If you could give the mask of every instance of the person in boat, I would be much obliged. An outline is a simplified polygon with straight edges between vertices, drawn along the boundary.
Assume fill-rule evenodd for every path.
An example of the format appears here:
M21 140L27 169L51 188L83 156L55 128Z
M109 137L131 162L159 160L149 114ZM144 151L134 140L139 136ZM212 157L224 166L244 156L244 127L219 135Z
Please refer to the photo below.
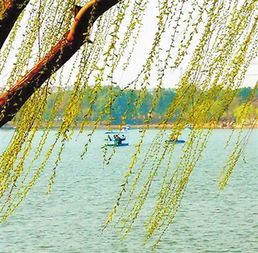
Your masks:
M110 135L108 135L108 140L111 141L112 141L112 137L111 139Z
M114 135L114 140L115 144L121 144L121 137L120 139L119 135Z
M122 144L122 140L123 142L126 138L123 134L121 138L119 135L114 135L114 139L116 144Z
M118 136L119 139L118 144L120 144L127 138L123 135L120 137Z
M175 141L179 139L178 138L175 134L173 137L172 135L171 141Z
M117 135L113 135L115 145L116 144L118 144L119 140L119 136Z

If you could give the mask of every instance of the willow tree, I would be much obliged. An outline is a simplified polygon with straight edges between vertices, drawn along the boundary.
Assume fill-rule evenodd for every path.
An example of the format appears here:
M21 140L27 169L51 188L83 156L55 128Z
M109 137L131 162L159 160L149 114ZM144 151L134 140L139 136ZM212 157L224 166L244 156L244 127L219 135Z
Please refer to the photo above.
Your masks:
M146 51L144 63L135 73L134 78L123 85L121 92L132 89L141 89L134 103L135 108L141 107L146 95L146 90L155 83L155 88L146 122L146 126L133 154L115 203L107 219L106 226L117 216L124 236L130 231L147 198L158 171L162 176L155 206L145 225L146 233L146 240L154 236L156 240L154 245L159 243L163 235L173 221L191 174L201 156L213 129L236 95L236 89L241 86L250 62L257 56L258 28L258 4L256 0L236 1L204 0L200 1L188 0L133 1L125 0L1 0L0 11L0 72L3 76L1 83L2 90L0 96L0 127L12 120L16 123L16 129L9 145L1 155L0 166L0 175L1 221L5 220L16 208L40 176L51 156L56 157L49 183L49 191L51 191L65 144L73 135L75 128L79 128L82 133L87 126L97 97L103 86L108 85L108 94L102 111L96 120L81 152L81 159L85 155L93 133L102 121L103 117L108 117L107 127L111 125L113 106L120 95L113 92L113 86L118 84L117 75L127 71L137 58L135 52L138 45L144 43ZM143 141L167 75L171 71L180 69L183 65L185 70L177 84L177 92L159 124L159 130L140 165L137 163ZM218 184L220 189L224 188L247 142L251 130L247 132L242 131L249 112L248 107L255 93L256 88L242 107L243 111L237 121L239 130L235 147L222 170ZM179 135L189 123L193 127L183 150L183 154L176 166L171 166L171 162L174 158L174 145L161 145L164 135L169 130L171 135ZM64 90L69 88L70 97L64 110L64 117L58 127L56 138L50 147L46 145L50 130L55 125L57 114L64 99ZM44 122L44 130L37 144L37 149L33 148L34 138L42 123L48 96L54 91L56 95L49 119ZM81 121L76 120L85 96L90 97L90 104ZM143 28L150 24L153 35L151 41L144 41ZM109 163L115 150L108 156L104 148L105 161ZM123 113L122 124L126 122L127 108ZM166 124L174 118L173 127ZM35 168L37 160L41 165ZM142 173L147 167L149 173ZM122 197L128 200L121 202Z

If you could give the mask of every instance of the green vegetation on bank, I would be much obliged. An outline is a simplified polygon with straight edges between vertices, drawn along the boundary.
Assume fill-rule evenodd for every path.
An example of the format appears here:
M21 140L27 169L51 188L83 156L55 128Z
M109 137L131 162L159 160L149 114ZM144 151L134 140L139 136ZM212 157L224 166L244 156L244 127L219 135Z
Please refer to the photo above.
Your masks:
M92 89L88 88L82 101L80 113L77 118L78 122L81 122L86 117L88 121L96 121L101 113L105 109L101 122L104 123L108 122L115 125L123 123L122 118L128 124L144 124L153 102L153 95L155 91L151 90L145 90L145 92L134 90L127 90L123 91L118 87L103 86L97 96L93 103L91 96ZM253 92L253 89L249 87L245 87L237 90L232 90L236 95L227 109L219 120L224 121L236 122L241 113L243 107ZM155 124L161 122L168 108L175 98L177 94L176 89L160 89L155 108L152 111L152 119L150 123ZM257 90L256 93L248 105L249 115L247 121L252 120L257 115L258 101ZM57 122L62 120L64 115L68 99L70 96L71 91L67 90L63 92L63 98L57 115ZM47 108L44 115L44 120L48 120L51 114L51 110L55 102L56 94L54 91L48 98ZM220 106L221 104L220 97L223 97L223 91L219 90L218 96L214 102L214 106ZM209 94L210 90L204 91L197 91L195 97L204 96ZM107 107L108 101L111 96L115 98L112 105ZM194 97L189 105L189 110L196 102ZM170 120L168 123L172 123L177 115L177 112Z

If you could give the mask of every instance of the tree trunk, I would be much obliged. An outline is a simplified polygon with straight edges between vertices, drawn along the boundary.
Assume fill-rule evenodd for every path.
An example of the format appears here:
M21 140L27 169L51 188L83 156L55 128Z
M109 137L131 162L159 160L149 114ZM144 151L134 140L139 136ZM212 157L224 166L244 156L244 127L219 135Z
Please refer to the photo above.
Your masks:
M1 48L9 34L12 29L12 28L18 17L23 10L26 6L28 4L29 0L13 0L4 6L4 12L2 13L2 17L0 20L0 48Z
M46 80L72 57L75 53L84 43L87 36L85 34L91 27L96 19L113 6L119 2L119 0L91 0L79 11L75 18L75 20L70 31L69 31L63 36L64 38L60 41L22 78L11 88L0 97L0 127L12 119L26 101Z

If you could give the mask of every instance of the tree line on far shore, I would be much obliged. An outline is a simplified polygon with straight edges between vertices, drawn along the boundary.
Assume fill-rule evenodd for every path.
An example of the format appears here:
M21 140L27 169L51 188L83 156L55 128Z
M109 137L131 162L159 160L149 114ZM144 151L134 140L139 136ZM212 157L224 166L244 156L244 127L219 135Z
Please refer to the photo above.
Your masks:
M136 90L127 90L123 91L118 87L103 86L98 94L96 98L92 102L92 92L91 88L86 89L84 98L82 103L80 106L80 112L76 120L80 122L86 119L93 122L97 120L101 114L103 115L101 121L102 123L119 124L125 123L128 124L144 124L151 110L152 114L150 123L155 124L161 122L168 108L174 100L177 93L177 89L160 89L159 94L155 93L157 97L153 110L150 109L153 105L154 90L145 90L144 92ZM241 111L241 108L249 98L253 91L253 89L249 87L244 87L237 90L231 90L236 93L236 95L227 109L219 120L222 121L228 121L235 122L240 115ZM61 121L64 116L66 105L71 91L67 90L63 91L63 98L61 104L60 103L56 121ZM47 107L44 116L44 120L47 121L50 117L55 102L56 94L54 91L48 98ZM250 120L251 120L257 115L258 101L257 90L256 93L249 104ZM176 113L169 121L171 124L177 115ZM193 98L189 105L190 107L194 105L195 102ZM109 103L111 95L113 99L112 103Z

